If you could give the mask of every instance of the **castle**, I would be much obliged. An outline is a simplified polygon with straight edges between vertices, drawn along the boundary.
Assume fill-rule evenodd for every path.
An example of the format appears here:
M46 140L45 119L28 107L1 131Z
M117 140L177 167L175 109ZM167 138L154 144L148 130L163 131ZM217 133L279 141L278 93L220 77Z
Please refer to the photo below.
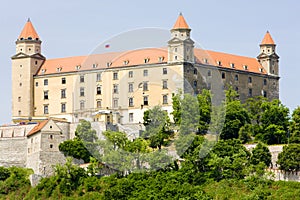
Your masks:
M122 130L126 132L126 127L133 129L141 129L144 111L156 105L161 105L163 109L170 114L172 110L172 94L181 91L185 93L198 94L205 88L211 90L216 97L219 91L224 91L228 86L232 86L239 94L240 99L244 101L251 96L264 96L270 99L279 98L279 58L276 52L276 46L269 32L266 33L260 45L260 52L257 58L253 58L194 48L194 42L191 38L191 29L181 13L171 30L170 40L166 42L166 47L158 48L148 48L123 52L117 52L53 59L46 59L42 54L42 42L29 19L25 25L16 42L16 53L12 58L12 121L20 125L5 127L0 127L0 147L3 151L0 160L0 165L8 166L13 165L32 168L36 174L44 175L51 174L52 164L64 162L64 157L58 149L59 143L74 137L74 131L81 118L89 119L100 136L102 131L117 125Z

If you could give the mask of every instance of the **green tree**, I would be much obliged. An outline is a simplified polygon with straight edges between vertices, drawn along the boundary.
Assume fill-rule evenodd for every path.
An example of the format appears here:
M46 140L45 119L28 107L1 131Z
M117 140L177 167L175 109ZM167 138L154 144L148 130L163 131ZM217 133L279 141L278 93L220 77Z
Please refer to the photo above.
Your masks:
M251 163L254 165L258 165L260 162L264 163L266 167L269 167L271 163L271 157L272 157L270 152L267 146L260 142L256 145L256 146L252 151L251 159Z
M292 118L290 125L290 130L289 128L290 132L289 132L290 134L290 138L289 142L292 143L300 143L300 107L298 107L293 111Z
M263 142L269 145L276 144L283 144L287 142L287 137L286 133L283 128L283 127L278 125L272 124L265 128L265 130L261 133L257 134L255 138L258 140Z
M96 132L93 128L92 130L91 124L90 122L85 120L81 120L77 127L75 132L75 136L79 138L83 141L86 142L90 142L90 143L94 142L98 139L97 136Z
M240 128L239 133L239 135L238 140L239 138L242 142L244 144L250 141L251 141L251 136L253 132L253 126L251 124L248 124L244 125L244 126Z
M173 119L175 124L178 125L180 125L181 121L181 100L182 92L180 92L176 94L173 93L172 96L172 106L173 110L171 114L173 115ZM144 120L145 122L145 119Z
M199 110L199 125L198 130L199 128L200 133L206 134L208 130L209 125L211 120L212 104L211 99L211 94L209 90L204 89L203 88L202 93L197 95Z
M300 152L300 144L290 144L283 147L283 150L280 154L279 152L277 164L281 165L280 166L279 168L282 170L289 172L294 171L299 171L300 169L300 156L299 158Z
M264 111L262 107L262 104L266 102L268 102L267 99L267 98L260 96L254 96L256 97L248 98L246 101L244 105L245 107L248 111L250 117L253 124L260 125L262 115Z

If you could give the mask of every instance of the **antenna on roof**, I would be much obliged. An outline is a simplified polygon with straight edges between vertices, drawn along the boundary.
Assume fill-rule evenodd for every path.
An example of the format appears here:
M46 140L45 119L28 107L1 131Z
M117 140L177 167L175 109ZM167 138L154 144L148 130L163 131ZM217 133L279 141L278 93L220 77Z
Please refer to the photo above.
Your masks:
M30 22L30 18L29 16L27 22Z
M182 12L180 12L179 15L182 16Z

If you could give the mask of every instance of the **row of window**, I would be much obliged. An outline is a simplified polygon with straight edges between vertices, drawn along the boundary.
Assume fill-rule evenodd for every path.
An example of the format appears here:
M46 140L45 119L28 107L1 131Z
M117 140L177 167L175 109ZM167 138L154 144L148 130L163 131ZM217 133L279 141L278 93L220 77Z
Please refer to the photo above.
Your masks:
M237 74L234 76L234 80L237 81L239 80L239 76ZM226 76L225 72L222 72L222 79L225 79L226 77ZM252 77L248 77L248 83L252 83ZM267 85L267 79L263 79L263 85Z

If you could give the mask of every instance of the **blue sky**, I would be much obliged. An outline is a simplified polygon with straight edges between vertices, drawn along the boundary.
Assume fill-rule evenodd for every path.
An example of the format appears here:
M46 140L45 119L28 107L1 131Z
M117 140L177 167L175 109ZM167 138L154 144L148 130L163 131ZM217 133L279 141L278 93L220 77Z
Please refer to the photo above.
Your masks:
M10 123L11 114L11 62L10 58L15 52L15 41L29 16L43 42L42 52L48 58L53 58L88 54L100 43L122 32L145 27L156 27L169 30L175 22L179 12L182 12L192 31L192 38L199 43L206 49L253 57L257 56L259 52L259 44L268 29L277 44L277 52L280 57L280 100L292 110L300 104L300 93L297 88L300 84L300 68L298 64L300 41L300 2L294 0L282 1L268 0L262 1L254 0L250 1L234 0L223 1L219 0L212 0L208 1L194 0L185 1L179 0L125 0L88 0L84 1L74 0L57 1L59 0L45 1L30 0L24 1L15 1L11 0L1 4L0 21L1 30L0 35L0 62L2 70L0 74L0 88L3 95L1 99L0 110L0 124Z

